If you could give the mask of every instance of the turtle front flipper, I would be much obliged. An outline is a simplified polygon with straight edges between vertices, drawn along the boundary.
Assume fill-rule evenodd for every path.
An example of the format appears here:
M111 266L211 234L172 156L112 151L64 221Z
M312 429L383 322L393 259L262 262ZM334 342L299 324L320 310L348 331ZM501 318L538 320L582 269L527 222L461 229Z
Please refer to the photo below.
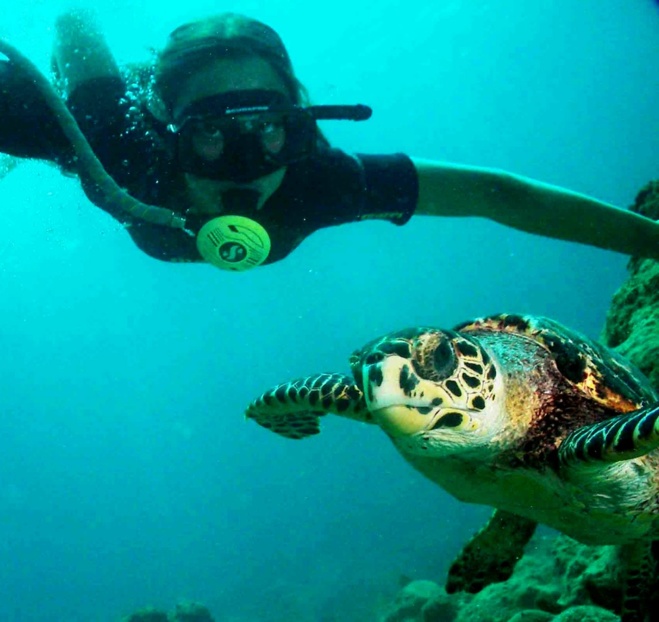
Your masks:
M561 444L558 451L559 462L563 466L577 465L586 462L617 462L640 457L659 447L659 403L648 407L577 429L568 435Z
M537 527L535 522L503 510L495 510L488 522L466 545L452 564L449 570L446 586L446 593L464 592L477 593L490 584L505 581L512 575L515 565L523 555L524 549Z
M320 433L319 418L327 414L334 414L367 423L373 423L373 419L367 408L362 391L354 384L354 380L349 375L325 373L298 379L278 385L265 392L251 403L246 410L246 417L255 421L260 425L284 437L295 439L299 439Z

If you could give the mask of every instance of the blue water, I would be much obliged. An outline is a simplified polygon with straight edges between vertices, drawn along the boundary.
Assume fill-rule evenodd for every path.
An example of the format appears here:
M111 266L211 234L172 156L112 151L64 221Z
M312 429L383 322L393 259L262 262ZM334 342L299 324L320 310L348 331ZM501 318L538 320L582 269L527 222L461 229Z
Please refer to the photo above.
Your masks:
M207 266L162 264L141 254L119 227L87 201L76 180L64 178L47 165L26 162L1 181L0 358L0 620L4 622L109 622L147 604L170 610L180 598L203 601L220 621L367 620L368 612L395 593L400 575L441 581L452 557L488 511L460 504L410 470L378 430L329 417L320 436L300 443L284 440L243 419L245 404L273 383L317 371L346 371L349 352L380 333L419 323L449 326L468 317L505 310L549 315L597 338L612 294L625 277L625 256L531 236L480 220L415 218L401 229L386 223L362 223L316 233L284 262L243 274L226 274ZM324 126L336 146L371 153L405 152L417 156L501 168L594 195L620 206L629 206L640 186L658 174L659 118L656 61L659 56L659 6L650 0L416 1L310 3L293 0L286 3L223 2L221 10L240 10L272 24L285 38L299 75L316 103L368 103L376 111L368 123ZM139 60L180 22L217 9L217 3L114 0L99 11L99 19L120 61ZM67 2L15 3L0 32L47 70L54 16L69 6Z

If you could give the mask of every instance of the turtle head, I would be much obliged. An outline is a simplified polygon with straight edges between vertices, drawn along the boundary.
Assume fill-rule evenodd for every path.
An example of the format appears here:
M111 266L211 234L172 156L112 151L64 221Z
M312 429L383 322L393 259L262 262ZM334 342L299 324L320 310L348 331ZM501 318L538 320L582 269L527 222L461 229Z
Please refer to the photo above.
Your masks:
M496 395L503 393L495 362L478 340L454 331L423 327L402 330L372 341L351 356L351 369L357 385L363 390L368 409L377 424L402 448L429 456L447 455L481 446L498 434L504 426L501 404Z

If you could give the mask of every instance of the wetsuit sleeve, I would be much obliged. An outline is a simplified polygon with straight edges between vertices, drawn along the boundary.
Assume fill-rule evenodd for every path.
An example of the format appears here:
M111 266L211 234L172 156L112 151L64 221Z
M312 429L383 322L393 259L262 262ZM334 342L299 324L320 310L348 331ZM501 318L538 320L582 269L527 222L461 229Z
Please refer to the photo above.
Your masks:
M107 157L113 150L113 146L106 144L104 147L101 134L116 141L121 132L126 129L127 122L125 117L127 113L126 88L122 79L112 76L105 76L86 81L78 85L68 98L67 104L79 126L98 155L97 149L101 149Z
M67 101L67 105L100 161L116 182L142 201L154 201L154 167L158 147L154 144L155 132L144 128L144 115L130 113L136 109L131 106L124 81L115 77L102 77L79 84ZM34 84L9 61L0 61L0 151L17 157L49 160L75 173L74 152L57 119ZM110 206L103 205L91 184L86 184L83 179L83 187L91 200L125 222L125 214L113 212Z
M384 219L398 225L403 225L409 220L415 211L418 199L418 179L416 170L410 158L402 153L392 155L357 155L356 157L361 164L363 171L364 199L357 220L374 219Z
M146 202L153 201L154 181L157 154L159 150L155 142L154 127L148 126L143 111L132 104L123 79L107 76L90 80L80 84L70 95L67 104L98 158L106 170L121 187L125 188L135 197ZM107 211L113 210L94 201Z
M8 61L0 61L0 151L17 157L49 160L66 167L70 165L73 157L73 151L59 124L55 115L47 105L39 91L30 80L17 70L14 64Z
M276 221L303 228L309 233L320 228L371 219L387 220L395 224L402 225L408 221L416 208L418 197L418 180L416 170L410 158L403 154L383 155L350 155L338 149L328 149L317 154L311 159L291 168L280 191L274 195L269 205Z

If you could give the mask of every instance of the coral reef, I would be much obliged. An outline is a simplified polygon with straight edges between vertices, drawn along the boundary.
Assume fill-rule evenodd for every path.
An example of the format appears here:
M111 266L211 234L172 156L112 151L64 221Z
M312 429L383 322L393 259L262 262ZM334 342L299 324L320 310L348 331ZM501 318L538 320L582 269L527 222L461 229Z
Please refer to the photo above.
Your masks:
M170 614L164 611L150 607L144 608L122 619L122 622L215 622L208 608L198 603L192 602L185 602L177 604L174 611Z
M505 582L493 584L476 594L447 594L442 587L430 581L413 581L403 588L387 611L380 618L380 622L614 622L620 619L607 608L612 607L620 590L616 580L615 551L614 547L586 547L564 536L538 536L532 541L528 551L516 567L512 577Z
M635 257L631 259L628 266L629 276L614 296L607 318L603 336L603 341L631 360L648 377L655 387L659 387L659 262ZM659 181L653 181L640 191L632 210L659 221Z
M208 608L198 603L192 602L178 603L171 619L172 622L214 622L214 621Z
M166 612L150 607L147 607L133 613L123 618L121 622L170 622Z

